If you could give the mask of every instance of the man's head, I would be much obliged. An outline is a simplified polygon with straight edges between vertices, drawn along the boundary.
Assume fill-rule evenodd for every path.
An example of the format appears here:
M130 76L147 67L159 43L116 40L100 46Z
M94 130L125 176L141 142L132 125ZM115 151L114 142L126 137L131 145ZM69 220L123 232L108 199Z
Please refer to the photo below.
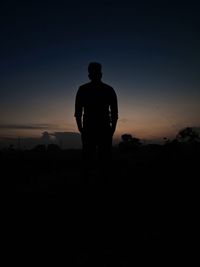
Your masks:
M102 77L102 70L101 72L102 67L100 63L95 62L91 62L88 67L88 72L89 72L88 76L91 81L100 81Z

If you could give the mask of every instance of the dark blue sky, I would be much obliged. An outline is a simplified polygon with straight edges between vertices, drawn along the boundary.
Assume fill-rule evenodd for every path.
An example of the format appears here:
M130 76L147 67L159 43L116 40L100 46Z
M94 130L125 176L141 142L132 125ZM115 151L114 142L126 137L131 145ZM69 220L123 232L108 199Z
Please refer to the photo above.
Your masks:
M190 1L111 1L2 1L0 12L0 28L1 32L0 53L0 136L20 135L25 136L40 134L43 125L51 131L77 131L73 115L74 109L74 98L79 85L88 81L87 74L87 66L90 61L99 61L103 64L104 81L114 87L118 96L120 117L116 136L126 131L143 138L152 139L175 134L182 126L200 126L200 71L200 37L199 33L200 19L200 4Z

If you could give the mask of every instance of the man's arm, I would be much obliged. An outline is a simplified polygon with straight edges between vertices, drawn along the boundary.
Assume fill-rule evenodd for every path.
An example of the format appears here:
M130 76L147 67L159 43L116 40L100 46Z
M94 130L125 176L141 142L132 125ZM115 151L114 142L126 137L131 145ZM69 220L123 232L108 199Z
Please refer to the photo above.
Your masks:
M118 117L118 107L117 96L114 90L112 91L111 102L110 106L111 118L111 129L113 135L114 133L116 128Z
M81 134L83 130L82 120L82 117L83 107L81 94L80 89L80 87L76 95L75 104L75 112L74 116L75 116L78 129Z

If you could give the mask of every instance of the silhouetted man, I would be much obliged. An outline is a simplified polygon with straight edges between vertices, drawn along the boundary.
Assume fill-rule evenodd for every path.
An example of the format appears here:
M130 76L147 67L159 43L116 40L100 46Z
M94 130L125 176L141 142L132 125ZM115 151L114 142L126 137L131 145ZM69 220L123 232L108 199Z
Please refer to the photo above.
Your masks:
M99 160L107 160L110 158L112 145L112 138L115 131L118 118L118 112L117 97L115 92L113 88L106 84L101 81L102 75L102 70L101 64L94 62L89 64L88 69L89 74L88 76L91 82L85 84L79 87L76 97L75 106L75 114L77 125L82 137L82 143L83 155L85 160L85 164L91 163L96 156L96 151Z

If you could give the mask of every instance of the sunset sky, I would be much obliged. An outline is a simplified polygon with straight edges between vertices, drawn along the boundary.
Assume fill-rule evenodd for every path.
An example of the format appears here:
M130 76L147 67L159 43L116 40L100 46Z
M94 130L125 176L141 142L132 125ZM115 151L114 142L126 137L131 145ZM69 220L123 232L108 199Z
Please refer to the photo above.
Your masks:
M77 90L81 84L88 82L87 64L92 61L100 62L103 67L103 81L113 86L118 96L119 118L115 138L124 133L130 133L137 137L148 140L174 136L182 128L188 126L200 127L200 36L199 32L200 22L200 5L195 1L121 1L115 0L87 1L33 1L2 1L0 11L0 137L39 137L43 131L54 132L77 132L74 116L74 103Z

